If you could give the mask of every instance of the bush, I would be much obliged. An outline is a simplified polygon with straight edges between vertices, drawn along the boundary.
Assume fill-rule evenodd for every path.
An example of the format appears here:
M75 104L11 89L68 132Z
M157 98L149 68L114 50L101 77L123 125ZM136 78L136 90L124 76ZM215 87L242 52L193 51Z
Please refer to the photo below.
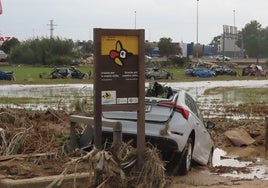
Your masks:
M171 60L171 64L175 67L180 67L181 68L186 66L186 62L187 64L189 62L189 58L185 57L176 57Z
M13 50L10 57L11 62L14 63L19 64L17 63L29 64L34 65L32 64L49 65L62 65L66 64L67 65L71 64L72 60L74 56L72 52L74 45L72 41L68 40L52 39L54 38L50 39L42 38L44 39L39 39L29 40L24 42L20 45L16 46Z
M72 63L72 58L68 56L56 56L51 59L51 64L56 65L71 65Z

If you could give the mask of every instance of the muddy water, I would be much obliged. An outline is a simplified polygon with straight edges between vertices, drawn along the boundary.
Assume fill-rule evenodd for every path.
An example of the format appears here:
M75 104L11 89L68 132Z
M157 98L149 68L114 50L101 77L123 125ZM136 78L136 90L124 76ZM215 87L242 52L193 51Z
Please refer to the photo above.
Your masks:
M230 177L241 179L257 179L268 180L268 166L263 164L263 159L261 158L256 158L255 162L251 161L247 161L239 160L237 155L228 155L226 151L222 150L223 149L216 148L214 152L212 163L214 168L220 167L222 168L227 167L232 170L229 171L231 172L225 172L221 173L221 176Z
M210 113L204 113L204 117L222 116L226 116L224 112L224 105L236 105L248 102L257 102L268 101L268 80L253 80L247 81L210 81L188 82L183 82L161 83L170 86L175 89L178 88L186 89L197 102L202 110ZM33 109L31 110L53 108L60 109L62 108L72 110L71 107L74 102L81 100L85 100L92 104L93 94L93 84L65 84L63 85L4 85L0 86L0 107L6 106L20 108ZM253 93L242 90L246 88L263 88L266 92L260 94L262 95L257 96ZM233 118L240 118L233 115ZM149 82L144 85L148 86Z

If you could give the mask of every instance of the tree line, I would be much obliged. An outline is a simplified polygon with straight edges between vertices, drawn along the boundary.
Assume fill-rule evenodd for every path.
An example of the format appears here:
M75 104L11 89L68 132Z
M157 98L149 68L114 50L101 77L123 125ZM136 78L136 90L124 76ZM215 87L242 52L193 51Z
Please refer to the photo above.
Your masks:
M92 41L85 42L83 45L79 45L71 40L56 38L40 38L30 39L21 43L17 38L13 38L9 40L4 42L0 48L0 49L9 54L9 62L16 64L25 64L56 65L68 65L73 63L74 59L86 57L86 54L93 53L93 45ZM239 36L236 43L238 47L243 48L246 55L253 58L268 57L268 27L263 28L261 24L255 20L254 20L244 26L238 34ZM181 49L178 43L174 43L171 38L167 37L162 37L155 45L159 48L159 52L161 56L167 56L171 54L177 54L181 53ZM214 37L210 44L210 45L214 46L218 46L221 35L219 35ZM152 50L153 47L149 43L145 42L145 54L149 54Z

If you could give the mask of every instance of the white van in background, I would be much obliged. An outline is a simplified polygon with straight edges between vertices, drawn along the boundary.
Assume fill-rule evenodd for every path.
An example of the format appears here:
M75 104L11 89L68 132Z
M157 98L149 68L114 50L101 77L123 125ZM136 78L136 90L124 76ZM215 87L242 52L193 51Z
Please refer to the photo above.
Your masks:
M0 62L6 61L8 56L4 51L0 50Z

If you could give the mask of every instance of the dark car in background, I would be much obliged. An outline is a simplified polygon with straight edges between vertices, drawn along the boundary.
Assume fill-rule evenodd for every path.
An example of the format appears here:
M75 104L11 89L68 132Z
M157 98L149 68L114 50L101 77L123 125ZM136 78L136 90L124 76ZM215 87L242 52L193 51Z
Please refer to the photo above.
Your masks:
M69 78L84 79L89 77L90 76L86 73L84 73L74 67L70 67L72 68L55 68L50 74L50 75L52 79L63 78Z
M14 72L12 71L0 71L0 80L9 80L14 81L15 79Z
M166 79L170 80L174 78L173 77L172 73L169 72L163 69L157 68L146 68L145 71L145 75L146 79L152 79L150 80L161 79Z
M237 72L236 71L231 69L231 68L224 66L216 66L214 67L213 67L209 70L216 72L214 73L218 76L219 75L226 75L237 76Z

